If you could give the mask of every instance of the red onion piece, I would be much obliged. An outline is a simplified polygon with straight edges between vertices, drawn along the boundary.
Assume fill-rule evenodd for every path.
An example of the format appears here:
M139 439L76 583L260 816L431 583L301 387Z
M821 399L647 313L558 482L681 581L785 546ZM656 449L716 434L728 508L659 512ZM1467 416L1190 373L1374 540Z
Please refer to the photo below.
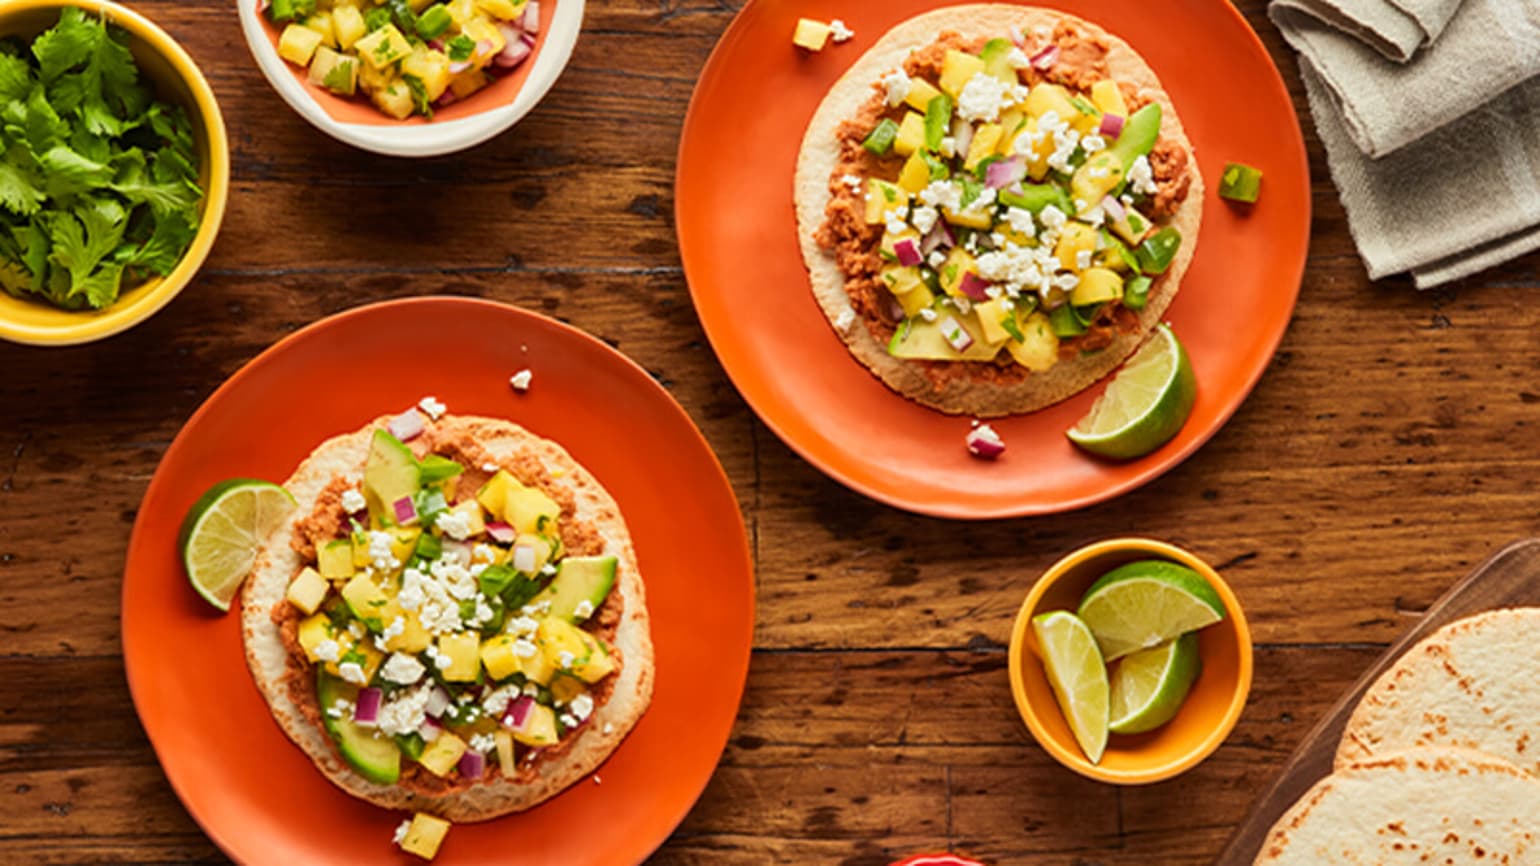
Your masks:
M434 39L427 42L427 46L433 50L441 52L445 51L445 45L440 39Z
M959 290L972 301L983 302L989 299L987 291L991 284L973 272L969 271L964 274L959 285Z
M400 441L405 442L415 438L423 432L425 428L423 417L416 409L410 409L391 419L387 424L387 430Z
M461 776L468 779L478 779L482 776L485 769L485 756L480 752L468 750L461 756L458 767Z
M1059 57L1060 52L1057 44L1051 44L1029 57L1029 61L1032 67L1039 71L1045 71L1053 67Z
M500 543L510 543L514 541L517 535L516 530L507 523L499 522L486 523L485 527L488 534L492 539Z
M1113 221L1121 220L1126 214L1124 207L1115 197L1108 195L1102 200L1101 205L1103 212L1107 218Z
M941 320L940 327L942 336L954 350L960 353L966 351L974 342L970 333L954 318L949 316Z
M382 691L378 688L370 688L359 689L353 713L353 719L354 723L365 726L372 726L376 724L383 697Z
M523 62L531 53L531 46L520 39L516 39L507 43L504 49L494 59L494 64L499 67L510 68L517 66Z
M919 266L923 260L919 246L913 238L905 238L895 243L894 251L900 264L904 266Z
M435 719L442 715L444 711L448 709L451 704L451 697L443 687L435 684L430 692L425 708L427 715Z
M437 107L445 107L458 101L458 98L452 90L446 89L441 95L433 104Z
M531 696L523 695L509 703L503 717L502 721L505 726L516 731L521 731L530 719L535 702Z
M1023 48L1025 44L1025 35L1024 31L1013 28L1007 31L1010 41L1018 48Z
M928 256L937 249L949 248L955 245L955 238L946 222L938 219L936 223L931 229L921 240L921 251L923 255Z
M422 737L425 742L433 742L443 731L443 726L437 719L430 716L425 718L418 728L417 733Z
M520 39L528 46L533 47L537 41L537 37L535 33L527 31L521 34Z
M1012 156L989 164L985 173L985 184L988 188L999 190L1020 182L1026 175L1026 167L1024 161L1018 156Z
M419 516L414 502L410 496L403 496L392 504L394 515L398 524L404 526L410 525L417 522Z
M514 547L511 558L511 564L515 570L527 574L533 574L536 568L537 552L533 544L519 544Z
M540 28L540 17L539 0L530 0L527 4L520 22L522 28L528 33L538 33Z
M1123 128L1125 120L1123 116L1115 114L1103 114L1100 125L1098 129L1099 134L1107 139L1114 140L1119 136Z
M994 460L1004 453L1005 445L999 436L989 425L985 424L972 429L965 439L969 453L978 458L988 460Z

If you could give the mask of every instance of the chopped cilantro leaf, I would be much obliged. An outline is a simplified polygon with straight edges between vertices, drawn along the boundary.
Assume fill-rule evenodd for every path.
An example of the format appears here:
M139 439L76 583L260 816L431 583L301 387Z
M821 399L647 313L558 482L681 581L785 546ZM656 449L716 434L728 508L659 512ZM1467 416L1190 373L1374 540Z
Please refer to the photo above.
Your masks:
M451 61L458 62L469 60L473 55L476 45L476 41L461 33L447 42L448 56ZM0 86L3 86L3 75L0 75Z
M431 103L427 96L425 87L421 79L413 75L406 74L401 77L411 93L413 101L417 111L424 116L431 119L434 115Z

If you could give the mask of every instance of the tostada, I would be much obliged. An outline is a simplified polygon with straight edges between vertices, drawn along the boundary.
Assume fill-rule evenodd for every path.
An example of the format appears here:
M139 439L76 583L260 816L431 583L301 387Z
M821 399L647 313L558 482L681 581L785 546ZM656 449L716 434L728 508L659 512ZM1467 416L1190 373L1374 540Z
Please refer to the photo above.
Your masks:
M894 391L944 412L990 417L1030 411L1068 398L1115 368L1143 342L1170 303L1190 262L1201 218L1203 184L1174 105L1149 66L1128 44L1088 21L1058 11L986 3L949 7L914 17L890 30L837 81L816 111L803 140L795 177L795 199L801 247L818 303L853 355Z
M284 484L299 503L293 515L265 542L243 591L243 630L248 666L278 722L330 780L353 795L387 808L420 810L458 821L482 820L535 806L596 769L618 746L650 704L654 655L643 586L625 521L612 497L563 448L505 420L443 414L441 404L425 399L426 415L415 410L322 443Z

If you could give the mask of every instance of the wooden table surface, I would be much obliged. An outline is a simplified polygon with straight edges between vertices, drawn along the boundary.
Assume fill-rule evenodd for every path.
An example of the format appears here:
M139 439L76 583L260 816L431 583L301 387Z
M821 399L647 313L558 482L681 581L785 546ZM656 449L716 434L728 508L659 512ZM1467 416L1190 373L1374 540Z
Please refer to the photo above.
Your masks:
M916 850L960 849L996 864L1207 864L1315 719L1435 597L1501 543L1537 532L1535 485L1540 479L1540 259L1532 257L1445 291L1418 294L1404 278L1371 286L1355 253L1315 136L1309 135L1315 214L1311 254L1295 319L1265 378L1229 424L1188 462L1138 492L1089 510L1048 518L965 524L910 516L848 492L793 455L743 404L712 355L689 302L674 239L671 189L679 128L697 74L738 0L592 0L573 63L544 102L512 132L461 157L399 162L354 151L314 131L278 99L251 62L229 0L145 0L133 3L182 41L207 72L231 128L234 189L220 241L195 285L144 326L95 346L40 350L0 344L0 799L0 863L204 863L224 860L174 797L137 722L123 677L118 620L121 564L138 503L162 453L187 417L226 377L285 333L362 302L432 293L479 295L545 312L606 339L662 380L706 433L733 481L753 540L760 602L754 654L744 705L719 769L698 805L651 863L879 865ZM1034 577L1063 553L1092 540L1132 532L1174 541L1217 564L1247 606L1256 642L1256 686L1236 731L1210 760L1175 781L1125 790L1089 782L1061 768L1032 742L1011 705L1004 647L1017 606ZM1304 106L1294 63L1256 0L1239 3Z

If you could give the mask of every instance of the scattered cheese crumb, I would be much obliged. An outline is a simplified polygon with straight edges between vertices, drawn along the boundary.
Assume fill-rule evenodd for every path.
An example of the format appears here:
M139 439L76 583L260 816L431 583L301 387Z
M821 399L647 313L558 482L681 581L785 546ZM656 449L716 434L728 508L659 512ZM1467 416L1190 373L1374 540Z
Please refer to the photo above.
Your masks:
M529 389L533 375L532 371L528 369L523 369L514 374L510 378L510 385L515 391L524 392Z
M855 321L856 317L854 310L850 308L845 308L839 315L836 320L835 325L838 330L842 332L847 332L851 328Z
M849 40L856 34L840 19L833 19L829 24L832 38L834 42L841 43Z
M331 639L326 639L317 644L314 651L317 659L324 662L330 662L334 663L338 661L340 657L340 648L337 642Z
M418 408L435 421L441 418L447 410L447 406L436 398L430 395L423 398L418 402Z
M338 666L338 671L342 679L350 683L361 685L365 685L367 680L360 665L355 662L344 662Z
M394 832L393 840L394 844L398 845L403 841L411 826L411 819L404 819L397 827Z
M886 101L889 106L897 106L906 99L912 87L912 80L903 69L899 68L886 75L880 80L885 92Z
M363 510L367 507L367 501L363 495L356 489L350 489L343 492L341 499L341 504L345 511L350 514L354 514Z

